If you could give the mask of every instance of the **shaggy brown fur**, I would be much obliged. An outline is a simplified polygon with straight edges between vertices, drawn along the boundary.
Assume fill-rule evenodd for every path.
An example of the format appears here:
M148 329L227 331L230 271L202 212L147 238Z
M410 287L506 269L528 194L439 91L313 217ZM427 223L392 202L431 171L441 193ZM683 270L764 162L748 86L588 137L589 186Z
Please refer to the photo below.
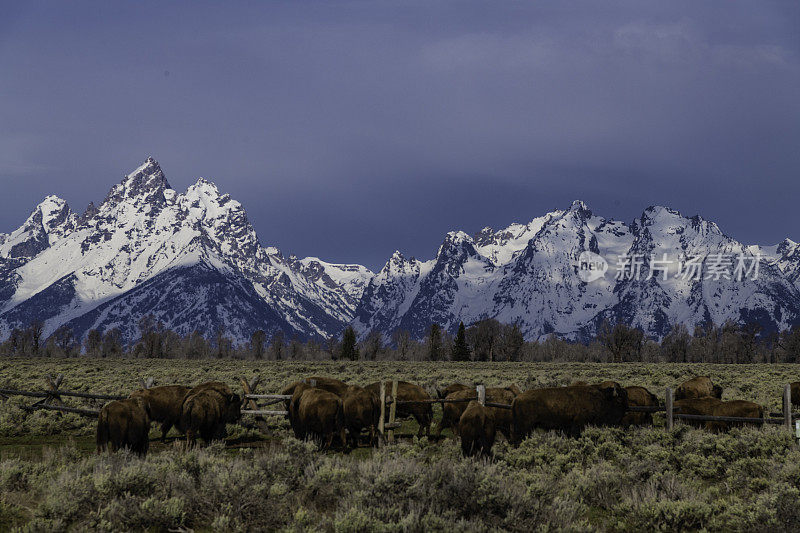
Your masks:
M369 432L369 441L371 446L377 445L378 427L380 416L379 400L375 394L359 386L350 386L345 393L343 400L344 418L350 441L352 447L357 447L361 431L366 428Z
M659 405L659 401L657 397L644 387L638 386L630 386L625 388L628 395L628 406L654 407ZM652 425L653 421L652 417L652 413L640 412L628 412L623 418L620 424L624 426L639 425Z
M677 387L674 394L674 399L678 400L696 398L713 397L721 400L723 390L720 386L713 384L709 376L699 376L686 381Z
M462 452L464 456L471 456L477 454L486 455L490 455L495 438L495 423L494 416L490 408L485 407L481 405L476 401L471 401L465 409L458 422L458 432L460 436Z
M442 417L434 430L436 435L440 435L442 430L449 427L457 437L458 433L458 423L468 404L466 401L456 403L444 403L442 408L443 412ZM486 388L486 402L511 405L515 397L521 393L519 389L514 383L504 388ZM512 423L511 411L507 409L488 407L494 416L496 428L510 439L510 431ZM450 393L446 398L452 400L464 400L478 397L475 389L469 388Z
M790 383L791 391L791 405L800 405L800 381L796 382Z
M329 449L335 436L338 436L346 449L347 444L345 430L343 403L340 397L330 392L307 385L296 387L290 406L290 419L297 439L305 439L308 435L319 439L320 449Z
M237 394L231 393L227 386L218 382L212 382L199 385L191 390L187 395L182 406L181 425L186 434L188 446L194 446L198 434L207 445L211 441L224 439L226 435L225 426L229 423L233 423L241 417L241 397Z
M764 413L761 406L753 402L738 400L720 402L712 408L711 413L714 416L740 417L747 418L756 418L763 419ZM719 422L708 421L705 426L709 431L718 432L726 431L735 426L744 426L745 422ZM763 421L758 421L751 424L759 426L763 425Z
M97 452L99 453L108 449L114 452L122 448L127 448L136 453L143 456L147 453L149 446L149 437L150 423L144 403L140 398L134 398L109 402L100 410L96 435Z
M513 432L513 441L518 442L536 428L561 430L571 435L578 435L586 425L617 425L622 419L628 407L627 391L616 383L607 386L574 386L529 390L516 397L512 404Z
M465 390L474 390L474 387L466 385L459 383L453 383L442 389L437 389L437 396L441 399L445 399L448 395L458 391Z
M704 397L702 398L691 398L676 400L674 403L675 412L680 414L701 415L712 415L714 407L723 402L715 397ZM681 420L686 424L697 427L703 427L706 422L698 420Z
M430 428L433 418L433 411L431 403L412 403L414 404L398 405L396 409L396 416L402 418L413 416L419 425L418 437L422 437L425 434L430 435ZM432 400L431 396L420 386L404 381L398 381L397 398L398 401L426 400ZM379 397L380 383L376 382L364 387ZM391 381L386 381L386 392L387 396L391 394L391 389L392 385ZM386 413L388 417L389 410L387 408Z
M331 392L342 398L346 392L349 385L337 379L318 376L312 376L299 381L292 382L283 388L280 392L281 395L293 395L299 384L304 384L309 385L313 381L317 388ZM288 413L291 400L284 400L285 409Z
M170 429L174 426L180 430L180 422L183 402L190 390L189 387L178 385L168 385L134 391L129 398L141 398L145 405L150 420L161 423L162 437L162 442L166 442L166 436Z

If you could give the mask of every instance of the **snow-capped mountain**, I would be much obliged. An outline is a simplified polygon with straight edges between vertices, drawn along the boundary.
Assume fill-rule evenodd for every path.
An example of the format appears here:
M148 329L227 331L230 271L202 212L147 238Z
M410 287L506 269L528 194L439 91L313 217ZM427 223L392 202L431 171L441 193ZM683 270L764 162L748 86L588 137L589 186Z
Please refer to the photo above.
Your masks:
M800 322L800 245L788 239L774 246L745 245L725 235L715 223L662 207L651 207L630 224L598 217L582 202L497 231L486 227L473 237L461 231L448 232L434 258L423 262L396 252L377 274L358 264L333 264L314 257L286 257L276 248L262 246L241 205L202 177L182 194L172 189L157 162L151 157L112 188L100 205L90 204L82 215L72 212L64 200L51 195L38 205L19 229L0 236L0 340L14 329L42 320L47 335L66 323L80 339L90 330L119 328L126 343L139 337L139 319L149 315L181 335L198 331L210 337L220 328L238 342L245 342L256 329L304 338L336 336L351 322L362 337L376 329L387 336L404 329L421 339L434 321L450 331L487 317L518 324L528 340L552 333L571 339L591 338L604 321L620 321L639 327L653 337L663 336L672 325L756 321L768 329L782 329ZM685 273L698 265L706 273L717 267L722 256L731 258L728 275L691 277ZM589 280L584 277L585 258L601 258L604 270ZM744 277L733 275L741 257L749 268ZM645 275L631 276L633 265Z
M46 335L65 323L72 326L78 338L91 329L119 328L128 342L137 337L139 317L151 314L167 327L183 334L198 330L209 335L222 326L235 340L244 341L258 328L270 333L280 329L290 336L327 336L336 334L352 318L363 287L372 273L360 266L331 264L315 259L284 258L276 248L262 248L242 206L202 178L180 195L171 188L157 162L151 158L113 187L99 207L90 206L81 217L71 212L63 200L50 196L37 207L22 227L8 235L0 235L0 337L6 337L11 328L23 327L34 320L44 321Z
M716 225L699 217L688 218L665 207L650 207L632 224L596 217L583 202L575 201L569 209L552 212L527 224L514 224L498 232L486 227L473 237L461 232L449 232L433 261L407 260L397 251L366 288L352 324L362 336L375 329L388 334L397 329L408 329L414 337L423 338L432 320L452 332L462 320L466 325L484 318L495 318L504 323L517 323L528 340L552 333L571 339L591 338L605 320L633 325L656 337L664 336L674 323L683 323L690 327L711 321L719 325L728 320L761 323L766 329L783 329L800 321L800 247L789 239L774 247L746 246L724 235ZM609 271L588 283L579 274L580 259L586 251L606 259ZM714 260L730 261L727 275L706 277ZM687 258L702 262L701 278L686 277ZM739 280L734 276L740 257L744 265ZM639 261L640 276L632 276L632 267Z

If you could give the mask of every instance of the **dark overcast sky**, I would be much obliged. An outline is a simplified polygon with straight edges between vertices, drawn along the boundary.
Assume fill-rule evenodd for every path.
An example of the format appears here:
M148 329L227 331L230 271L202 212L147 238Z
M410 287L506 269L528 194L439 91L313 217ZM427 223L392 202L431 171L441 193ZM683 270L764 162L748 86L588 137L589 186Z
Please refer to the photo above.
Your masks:
M0 29L0 232L15 229L46 194L59 194L80 212L90 200L101 200L111 186L150 155L158 159L172 185L181 191L202 175L243 203L262 242L292 253L380 267L395 249L423 258L432 258L446 231L521 223L581 198L599 215L630 221L653 203L716 220L727 234L744 241L772 244L786 237L800 238L800 2L635 1L629 2L255 2L251 3L107 2L4 3Z

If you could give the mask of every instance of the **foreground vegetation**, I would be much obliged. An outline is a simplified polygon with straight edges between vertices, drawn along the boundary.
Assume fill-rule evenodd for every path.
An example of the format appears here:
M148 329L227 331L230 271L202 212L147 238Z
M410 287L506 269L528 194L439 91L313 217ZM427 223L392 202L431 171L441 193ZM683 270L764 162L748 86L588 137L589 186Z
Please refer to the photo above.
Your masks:
M270 436L233 426L227 444L186 452L173 445L156 445L145 460L124 453L98 456L92 453L93 420L50 412L26 413L14 398L0 406L0 531L16 527L27 531L96 530L287 530L385 531L586 530L800 530L800 450L784 427L738 428L728 434L714 435L680 425L668 433L657 416L656 427L636 429L591 428L576 440L554 433L536 433L515 449L500 440L491 460L463 459L455 440L406 439L380 450L360 449L348 455L317 452L315 446L295 440L283 421L274 418ZM625 385L642 384L663 397L663 390L695 375L709 375L725 388L724 399L751 399L777 411L783 384L799 379L800 369L793 365L730 365L533 363L271 362L219 360L181 361L129 359L7 359L0 361L0 387L42 389L45 374L65 374L64 388L124 394L137 387L138 377L154 376L158 383L192 383L219 378L235 386L238 377L261 376L260 392L273 392L297 377L323 374L362 384L385 378L407 379L430 389L455 381L496 385L515 382L522 388L567 384L575 380L615 379ZM40 441L38 453L20 453ZM412 421L401 432L415 433Z

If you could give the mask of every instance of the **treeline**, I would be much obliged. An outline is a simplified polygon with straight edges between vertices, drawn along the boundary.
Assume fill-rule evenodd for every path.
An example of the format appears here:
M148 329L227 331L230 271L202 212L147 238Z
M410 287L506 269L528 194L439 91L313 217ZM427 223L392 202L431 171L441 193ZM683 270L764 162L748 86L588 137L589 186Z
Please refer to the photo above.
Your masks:
M422 341L414 340L408 331L397 330L388 338L375 330L359 341L352 327L347 327L340 338L302 340L286 337L281 330L270 336L260 330L253 333L249 341L238 345L220 328L210 340L198 331L181 336L148 316L139 321L139 339L130 345L123 344L121 332L115 329L104 332L92 329L81 344L69 327L63 326L47 338L43 338L44 324L35 321L29 327L14 329L8 339L0 344L0 355L9 356L173 358L177 359L226 358L266 360L329 360L488 361L575 362L687 362L710 363L800 363L800 326L778 333L763 334L758 325L743 326L730 322L720 326L702 324L691 331L684 325L676 325L660 342L646 337L641 330L621 324L603 323L596 338L586 343L567 341L552 335L538 341L525 341L518 324L503 324L493 319L483 320L466 327L462 322L454 336L434 323Z

